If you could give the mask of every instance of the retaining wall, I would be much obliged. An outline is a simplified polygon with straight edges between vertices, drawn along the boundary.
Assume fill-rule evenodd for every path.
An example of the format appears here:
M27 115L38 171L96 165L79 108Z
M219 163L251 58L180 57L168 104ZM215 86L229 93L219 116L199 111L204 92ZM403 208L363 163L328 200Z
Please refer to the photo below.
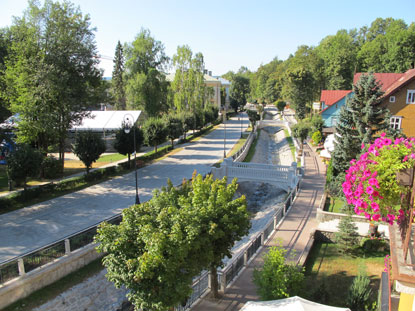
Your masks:
M11 280L0 286L0 310L12 303L29 295L35 291L40 289L48 285L77 270L96 259L104 255L101 253L97 253L95 249L96 244L90 244L43 266L27 273L16 279Z

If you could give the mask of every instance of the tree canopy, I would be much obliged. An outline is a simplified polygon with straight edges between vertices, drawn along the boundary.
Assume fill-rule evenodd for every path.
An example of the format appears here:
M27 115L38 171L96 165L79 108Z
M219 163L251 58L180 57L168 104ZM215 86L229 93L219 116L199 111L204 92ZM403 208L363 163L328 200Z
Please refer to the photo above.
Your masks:
M50 145L58 143L60 158L63 162L64 150L64 142L69 128L81 120L87 113L87 106L92 102L96 94L93 90L101 85L101 72L97 69L98 61L93 29L90 25L90 18L68 1L54 2L47 0L42 8L36 1L29 1L29 6L22 17L15 18L10 29L9 55L5 63L5 81L6 87L5 96L9 102L12 113L18 113L21 119L17 133L17 138L19 142L35 143L45 154Z

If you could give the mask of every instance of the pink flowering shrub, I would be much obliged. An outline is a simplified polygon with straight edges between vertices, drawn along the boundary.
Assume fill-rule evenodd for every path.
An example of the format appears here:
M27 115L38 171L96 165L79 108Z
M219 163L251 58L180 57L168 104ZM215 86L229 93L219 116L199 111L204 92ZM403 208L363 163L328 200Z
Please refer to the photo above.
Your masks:
M415 138L412 137L407 139L399 138L393 141L382 133L380 138L377 138L373 144L367 146L367 151L362 154L357 160L352 160L350 168L346 172L345 182L342 184L344 193L348 203L354 206L355 213L359 215L364 215L367 219L375 221L382 221L392 224L404 217L405 213L400 204L401 200L401 194L405 193L409 190L398 184L396 177L398 171L408 168L413 167L415 162ZM362 143L362 149L366 148Z

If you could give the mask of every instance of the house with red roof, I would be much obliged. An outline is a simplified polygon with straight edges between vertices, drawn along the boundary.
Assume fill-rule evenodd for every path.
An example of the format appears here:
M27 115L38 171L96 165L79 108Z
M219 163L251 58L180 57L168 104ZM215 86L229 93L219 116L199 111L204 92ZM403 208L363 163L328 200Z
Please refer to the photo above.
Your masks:
M385 85L385 82L383 88L384 93L381 105L388 108L392 115L390 122L392 128L401 129L404 134L409 137L415 137L415 69L411 69L402 74L393 82ZM380 82L384 82L381 79Z
M351 96L352 92L351 90L322 90L320 99L322 111L320 112L324 122L324 126L328 128L334 128L337 123L341 107L345 104L348 97Z

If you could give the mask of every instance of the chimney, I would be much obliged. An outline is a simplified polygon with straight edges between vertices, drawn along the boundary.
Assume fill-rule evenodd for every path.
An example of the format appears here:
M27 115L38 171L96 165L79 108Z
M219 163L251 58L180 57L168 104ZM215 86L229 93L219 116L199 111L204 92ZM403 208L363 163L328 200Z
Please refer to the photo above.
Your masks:
M212 71L209 71L209 76L212 76Z
M206 69L204 69L203 72L204 74L208 74L208 70Z

